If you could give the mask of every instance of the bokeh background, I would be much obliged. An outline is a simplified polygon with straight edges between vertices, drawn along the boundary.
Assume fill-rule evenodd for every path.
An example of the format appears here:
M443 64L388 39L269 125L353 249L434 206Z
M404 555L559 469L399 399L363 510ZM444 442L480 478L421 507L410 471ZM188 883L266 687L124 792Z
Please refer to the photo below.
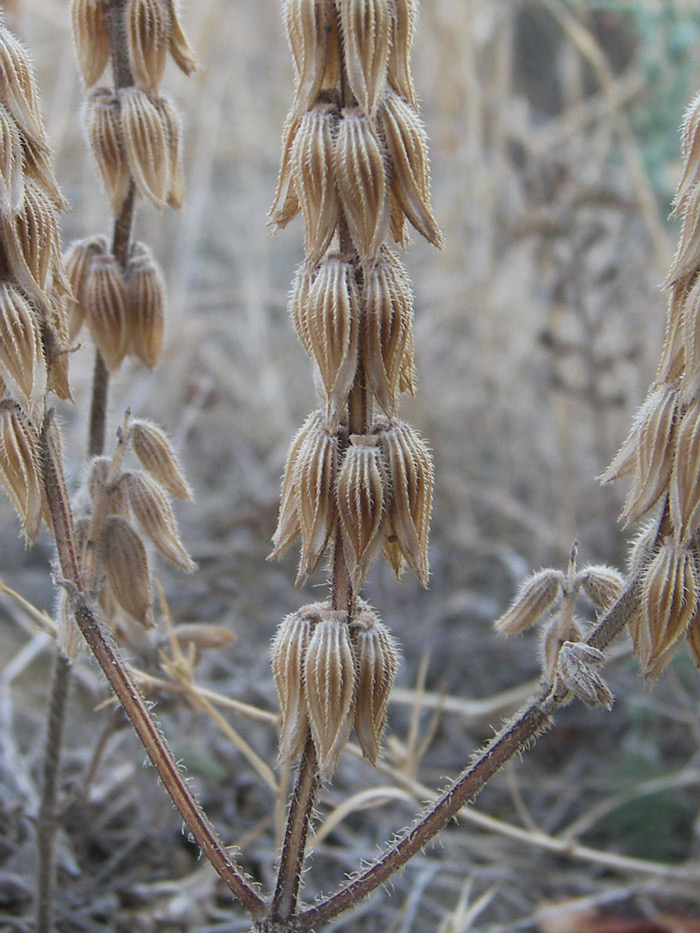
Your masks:
M347 753L318 805L320 835L303 896L333 887L411 819L429 791L461 771L472 753L534 689L540 669L537 632L506 642L491 630L524 574L544 566L564 567L575 540L581 565L607 562L624 569L627 545L616 519L625 489L600 487L596 479L616 452L653 376L663 333L665 301L662 285L678 231L667 218L680 167L678 124L700 85L700 11L695 3L674 0L423 0L413 56L415 80L431 140L434 209L447 241L443 253L416 241L405 258L416 296L417 395L401 411L429 439L437 466L429 591L408 575L398 584L386 565L373 570L366 593L404 647L381 771ZM281 127L292 96L292 71L277 0L201 0L183 4L182 19L203 68L188 80L170 63L162 91L176 100L184 119L187 195L183 211L159 214L147 203L138 209L137 236L149 244L165 270L169 298L165 350L154 374L127 361L111 389L111 437L126 408L160 423L174 438L197 498L178 510L183 539L201 569L185 578L157 565L173 621L225 625L236 641L202 655L195 672L200 686L272 714L278 709L268 659L269 641L284 614L315 598L324 574L297 592L293 549L279 564L267 563L287 445L315 402L308 362L286 316L286 293L303 248L301 221L272 236L265 220L276 182ZM553 933L699 930L700 676L683 651L653 690L645 689L623 642L605 673L617 699L612 714L571 705L530 753L494 780L475 808L496 822L465 820L452 826L392 883L333 929L403 933L533 930ZM214 874L198 857L93 664L85 656L76 666L68 723L57 917L63 931L233 931L249 929ZM35 867L33 843L52 645L17 601L5 596L0 603L0 929L30 930ZM275 794L212 718L165 687L150 694L166 732L217 826L254 875L271 884L284 793ZM110 230L111 220L81 130L81 98L65 0L14 0L5 15L34 57L60 184L72 207L63 220L63 241ZM8 500L0 498L0 577L40 610L52 611L51 548L45 537L27 554ZM83 473L92 350L86 337L71 363L75 408L61 407L68 471L76 489ZM147 638L132 632L127 652L136 667L161 678L158 650L168 648L163 624ZM220 711L270 765L275 757L275 725Z

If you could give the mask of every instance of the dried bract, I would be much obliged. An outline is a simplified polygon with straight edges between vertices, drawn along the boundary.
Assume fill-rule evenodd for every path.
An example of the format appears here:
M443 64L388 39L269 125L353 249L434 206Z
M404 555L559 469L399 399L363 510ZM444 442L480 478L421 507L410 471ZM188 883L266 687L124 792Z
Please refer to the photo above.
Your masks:
M167 149L170 183L167 195L167 204L174 209L179 209L183 207L185 190L182 156L182 122L175 106L168 97L160 97L155 103L161 117L167 140Z
M311 607L305 607L287 616L280 625L272 642L272 666L282 713L278 763L292 762L302 753L310 732L304 686L304 664L312 629L311 618L316 624L318 617Z
M21 136L16 123L6 108L0 104L0 214L10 214L20 209L24 193L23 166L23 150Z
M346 563L354 591L358 592L371 565L377 554L380 542L379 532L383 515L387 483L387 478L381 450L377 445L377 436L369 437L352 435L337 478L336 495L340 525L345 545L344 551Z
M128 0L124 12L124 17L130 66L137 85L148 94L153 96L157 94L164 74L171 30L168 7L160 0Z
M129 434L134 452L144 467L148 470L161 486L165 487L176 498L192 500L192 492L185 478L181 464L167 436L156 424L145 420L136 419L130 422Z
M121 269L114 255L93 255L88 272L84 288L84 297L87 316L86 323L98 346L108 369L112 371L116 369L124 358L128 343L127 320L127 293Z
M135 518L146 534L161 554L185 572L194 572L196 565L187 553L180 539L174 514L167 496L159 484L146 472L124 474L121 480Z
M351 628L353 645L356 659L357 678L354 727L364 755L374 764L378 756L386 720L389 699L398 664L398 654L394 641L388 629L370 609L364 609L354 619Z
M142 244L141 249L130 256L126 271L127 309L127 352L135 356L150 369L154 368L159 358L163 342L165 319L165 284L159 267L149 250Z
M365 114L358 108L345 108L343 112L338 131L335 152L335 173L341 202L354 244L363 263L376 261L381 246L386 237L389 223L385 159L380 142Z
M597 565L584 568L577 576L577 582L597 608L605 610L618 600L623 592L624 584L624 578L616 569L605 565Z
M42 489L36 438L24 414L16 403L10 400L2 400L0 404L0 480L4 486L20 518L25 539L28 545L32 545L38 533L42 512Z
M195 54L188 42L182 29L174 2L174 0L165 0L169 13L170 25L169 50L175 62L182 72L189 76L199 67Z
M372 119L375 114L378 101L384 92L386 81L390 47L393 6L385 0L337 0L340 17L340 27L348 79L352 91L362 112Z
M670 513L677 539L682 544L687 544L700 526L700 442L700 398L696 398L682 415L674 433L674 452L669 501Z
M71 289L71 298L69 316L69 340L74 340L83 324L87 313L86 294L85 289L92 260L95 255L107 255L109 251L109 244L106 236L101 235L73 241L70 245L64 255L63 260L64 267Z
M141 538L122 517L112 516L105 522L99 542L99 554L114 597L121 608L130 616L147 628L153 626L153 618L151 605L150 576L146 551Z
M71 0L71 19L79 71L86 86L90 87L98 81L107 66L110 56L110 40L106 0Z
M121 110L122 128L129 168L137 189L141 194L149 199L158 208L165 207L170 189L170 147L160 111L144 92L135 87L120 88L118 93Z
M96 88L88 97L85 104L85 125L90 147L114 214L118 214L132 184L126 145L122 128L122 119L119 98L108 88Z
M541 620L562 596L567 581L563 572L552 569L543 569L533 574L522 583L519 591L509 609L495 621L494 625L497 631L507 635L513 635L523 632Z
M46 146L45 130L38 103L38 94L34 74L29 62L28 54L22 45L4 26L0 31L0 103L4 105L17 125L21 135L26 139L41 145Z
M35 311L19 289L9 281L0 281L0 374L6 386L10 386L12 395L29 414L39 414L38 407L46 391L46 368L40 334L40 322Z
M292 176L297 196L305 220L305 243L307 260L312 263L317 262L326 250L334 233L339 218L339 201L335 182L333 161L336 131L338 123L338 110L333 104L321 102L301 118L298 131L295 136L290 155Z
M334 11L333 0L283 0L283 11L290 47L292 52L296 76L296 92L293 112L298 115L304 113L315 101L321 89L328 62L328 55L334 51L334 45L331 40Z
M576 642L565 642L559 653L557 672L564 686L589 707L602 706L608 710L612 708L614 697L600 675L592 668L605 660L602 652L584 643Z

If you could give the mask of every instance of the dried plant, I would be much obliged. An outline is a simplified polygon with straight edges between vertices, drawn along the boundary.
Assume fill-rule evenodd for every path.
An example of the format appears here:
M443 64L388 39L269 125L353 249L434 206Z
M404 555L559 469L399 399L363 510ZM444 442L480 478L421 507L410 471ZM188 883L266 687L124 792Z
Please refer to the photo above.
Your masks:
M627 477L631 483L621 519L628 525L660 511L635 543L627 576L604 564L579 568L575 545L566 570L546 568L528 577L495 628L507 636L542 626L542 688L411 825L337 890L309 906L299 901L315 801L323 783L331 782L353 730L367 761L378 766L399 650L389 628L361 595L368 573L382 555L398 578L408 566L424 587L429 579L428 542L433 492L433 462L427 443L398 413L401 396L415 393L413 296L407 272L393 248L408 246L408 224L438 248L443 240L431 208L427 136L418 110L409 61L417 14L415 0L283 0L283 15L295 70L294 98L283 130L281 167L270 220L278 229L302 215L306 256L295 275L288 302L290 318L312 366L318 401L289 447L271 557L279 557L299 540L299 584L325 567L329 593L285 616L272 643L272 669L281 707L278 765L297 765L273 891L267 899L218 836L195 798L141 693L154 679L130 669L118 650L129 620L147 629L154 625L151 548L186 573L196 569L178 530L170 498L189 499L192 494L171 441L155 423L125 414L111 455L104 455L108 380L128 355L153 369L161 352L166 304L163 274L147 245L131 241L136 199L179 208L184 197L181 128L176 108L159 93L168 54L187 75L197 67L172 0L72 0L71 14L80 73L87 88L84 129L114 217L113 236L93 235L74 241L61 259L58 216L66 207L53 174L34 79L24 48L0 25L0 478L18 514L25 540L31 546L43 520L55 539L60 593L55 629L58 648L39 823L40 873L37 931L52 930L57 779L69 665L87 644L103 670L189 830L258 933L318 930L382 885L463 809L499 770L551 724L555 710L574 699L610 710L613 696L599 672L609 643L627 627L646 678L655 680L685 639L700 667L700 502L698 498L700 399L698 301L700 258L700 97L690 107L683 130L684 172L674 206L684 226L668 279L669 305L666 338L655 382L603 482ZM70 401L67 366L71 346L85 327L96 344L89 451L81 504L74 507L66 487L59 431L47 393ZM162 653L162 668L187 697L215 718L217 711L192 680L198 650L221 647L230 637L220 626L173 626L165 607L171 651ZM228 733L262 776L277 787L272 771L231 728ZM111 61L114 87L96 87Z

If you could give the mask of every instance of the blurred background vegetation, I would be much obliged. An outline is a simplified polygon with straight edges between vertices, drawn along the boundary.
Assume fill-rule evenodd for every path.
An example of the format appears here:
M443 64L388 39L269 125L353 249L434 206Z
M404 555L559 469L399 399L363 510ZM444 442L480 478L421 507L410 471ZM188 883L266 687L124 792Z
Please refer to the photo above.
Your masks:
M582 563L626 564L626 541L616 521L625 489L599 487L597 480L620 444L654 374L665 321L664 278L678 231L666 219L680 167L678 124L700 85L700 9L691 0L423 0L413 57L416 84L431 139L434 208L448 244L441 254L417 241L405 257L416 295L417 397L405 402L402 413L429 439L437 465L429 592L407 575L398 585L385 565L372 572L367 595L402 643L404 655L382 773L347 755L318 809L324 821L349 793L386 787L367 813L359 804L319 841L305 897L334 885L410 819L424 797L416 785L441 786L524 698L539 676L537 634L503 642L490 629L524 574L542 566L564 566L575 539ZM283 615L314 596L294 591L295 555L267 564L286 447L314 403L309 364L287 320L286 297L295 266L303 258L301 222L271 238L265 217L275 188L281 127L292 96L292 71L277 0L201 0L183 5L182 18L203 68L189 81L170 66L162 89L178 102L185 124L187 200L180 214L140 208L136 228L164 266L169 292L166 349L153 375L128 360L111 390L113 427L126 408L157 421L175 438L197 499L179 510L183 537L201 570L184 580L162 567L163 584L174 622L216 622L235 633L235 643L201 658L196 677L203 686L274 713L277 707L268 658L268 643ZM500 776L479 800L478 810L523 830L513 839L495 825L457 824L369 903L333 928L354 931L484 931L669 930L663 917L700 918L698 851L700 677L683 651L653 691L645 690L622 645L607 674L617 700L612 714L571 706L524 760ZM77 667L69 720L59 930L236 931L247 925L188 841L118 712L100 704L109 697L95 666L84 658ZM33 837L51 645L15 602L0 602L0 929L31 930ZM34 55L60 183L72 207L63 224L63 241L109 230L111 220L81 133L81 100L65 0L13 0L5 16ZM162 723L215 822L254 874L270 884L275 850L274 795L211 719L165 690L153 694ZM40 609L52 610L49 541L23 553L11 506L0 499L0 575ZM83 467L92 350L84 345L72 358L75 409L61 409L69 471L77 486ZM276 734L269 724L229 719L264 759L274 761ZM128 652L137 666L158 675L161 628L148 640L134 632ZM555 854L543 838L578 839L593 856ZM601 852L651 860L649 870L600 858ZM632 926L603 925L619 915Z

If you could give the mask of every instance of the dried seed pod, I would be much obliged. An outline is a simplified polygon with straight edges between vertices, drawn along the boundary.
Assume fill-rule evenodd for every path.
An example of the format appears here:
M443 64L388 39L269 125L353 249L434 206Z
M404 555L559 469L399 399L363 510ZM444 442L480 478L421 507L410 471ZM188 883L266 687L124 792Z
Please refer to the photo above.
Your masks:
M155 103L162 120L167 140L170 185L167 195L167 202L169 206L179 210L183 207L185 186L182 159L182 122L175 106L169 98L162 97L157 99Z
M357 679L354 724L355 731L364 754L372 763L376 763L386 722L388 704L398 664L398 654L395 643L388 628L382 623L373 611L365 609L354 618L351 627L352 639L356 662L356 675Z
M358 108L345 108L338 128L335 152L335 174L341 202L354 244L363 263L376 261L381 246L386 237L389 226L385 159L380 142L365 114Z
M675 193L673 214L677 216L684 210L688 196L700 177L700 138L698 132L700 125L700 94L698 94L686 110L681 130L681 148L684 165L684 171Z
M24 414L16 403L10 400L0 401L0 481L4 486L20 518L25 539L28 545L32 545L38 533L42 512L42 487L36 438Z
M343 37L343 48L349 85L362 112L372 119L375 115L377 104L385 89L389 57L393 7L384 0L337 0L340 17L340 30Z
M45 130L39 107L37 87L33 71L29 63L29 57L23 46L4 26L0 25L0 103L6 107L18 127L22 136L39 144L46 146Z
M680 317L680 339L682 343L685 367L681 380L681 397L684 402L692 400L700 394L700 284L697 280L688 291L681 290L682 301L678 302Z
M432 462L426 443L414 429L400 420L378 425L379 440L388 466L389 484L392 491L387 510L387 520L384 525L385 541L385 554L396 571L395 554L387 547L396 545L424 587L428 585L428 541L433 485L433 471Z
M24 174L38 184L50 201L55 211L64 213L68 208L68 203L61 194L51 163L52 153L46 145L33 139L22 139L23 164Z
M170 185L169 143L161 114L145 93L136 87L119 88L118 94L121 110L121 121L129 168L138 191L160 209L167 201Z
M344 408L346 399L355 375L358 359L359 299L354 266L335 253L327 256L318 268L308 294L306 316L306 325L311 347L311 354L318 366L322 382L328 399L331 412Z
M397 398L400 389L401 375L406 365L406 356L410 356L412 370L411 336L413 312L413 298L407 274L402 264L393 254L384 249L377 263L364 269L363 306L365 325L363 329L362 358L369 382L380 406L391 417L396 414Z
M315 275L316 269L307 263L302 263L297 269L289 295L288 309L298 336L304 348L310 356L313 356L313 343L309 327L308 316L309 294Z
M130 67L137 85L150 96L156 96L164 74L171 31L168 7L160 0L128 0L124 12L124 18Z
M671 518L678 543L687 544L700 526L700 484L697 479L700 474L700 398L696 398L681 417L674 433L675 441L669 500Z
M121 608L130 616L148 629L153 626L150 579L146 550L140 537L124 518L113 516L106 520L99 541L99 556L105 571L114 597Z
M443 244L443 239L432 213L430 202L430 180L427 139L424 127L416 111L396 93L388 93L384 99L378 113L378 125L390 158L392 192L411 224L432 244L441 248Z
M311 731L318 759L319 772L322 779L329 780L335 768L339 754L347 740L351 727L351 714L355 689L355 666L346 612L326 610L321 613L321 619L314 627L306 651L304 669L307 709Z
M113 213L118 214L127 195L132 182L126 143L122 127L122 118L119 98L108 88L98 88L89 94L85 102L84 117L86 130L90 146L102 181L111 204Z
M498 632L508 635L520 634L541 620L562 596L567 581L563 572L552 569L544 569L534 573L521 584L519 591L508 610L494 622L494 626Z
M69 661L74 662L85 648L85 643L81 632L77 625L66 591L62 589L59 594L56 615L56 639L60 649Z
M675 652L685 634L697 608L698 596L698 570L694 554L686 548L676 544L671 538L667 536L657 554L648 566L643 578L641 600L644 616L635 646L635 650L641 661L645 676L656 677Z
M345 561L354 591L358 592L370 567L377 555L380 542L379 533L383 516L387 479L381 451L377 444L377 437L351 435L350 444L346 451L337 479L336 494L341 531L343 536Z
M331 103L319 102L313 109L303 115L291 149L290 157L293 182L305 221L305 250L308 262L316 263L327 249L337 225L340 207L335 181L333 159L336 133L339 119L337 107Z
M159 358L163 343L165 316L165 284L159 267L149 250L145 246L140 250L131 254L126 268L127 314L127 352L135 356L150 369L154 368Z
M678 283L671 287L669 296L665 336L661 356L657 370L656 383L671 383L681 378L685 367L684 329L684 307L687 295L687 289Z
M335 13L332 0L283 0L283 14L295 68L296 90L293 112L297 115L301 115L311 106L318 96L328 65L329 52L335 51L337 47L331 41Z
M86 86L90 87L98 81L107 66L110 56L110 47L109 26L107 16L107 4L102 0L71 0L71 19L79 71Z
M126 289L120 266L113 255L94 255L90 264L84 288L84 296L87 313L86 323L98 346L108 369L113 372L125 357L128 336L126 311L127 301Z
M33 179L25 178L23 203L20 210L11 215L0 215L1 226L5 249L11 270L17 281L31 297L36 299L42 305L48 304L48 296L54 284L54 276L60 266L61 247L56 212L53 204L42 188Z
M282 134L282 154L276 192L272 206L269 211L270 223L274 224L282 230L299 212L300 206L295 186L292 182L292 150L301 122L301 117L292 111L288 115L285 121Z
M565 597L561 609L544 628L540 647L542 660L542 678L543 682L550 685L554 683L558 669L559 657L564 644L568 642L580 642L583 638L583 633L579 621L573 616L573 599Z
M681 231L678 246L665 283L667 287L683 282L692 275L700 264L700 187L696 184L690 190L685 201Z
M42 324L42 339L47 368L47 391L53 391L62 400L72 402L72 397L68 377L68 365L70 341L68 326L68 297L64 295L57 297L55 288L49 306L46 310Z
M334 492L338 461L338 438L323 427L317 427L308 431L301 441L294 462L294 476L292 488L296 512L299 518L302 543L298 582L312 574L318 565L325 551L331 535L336 526L336 510Z
M576 585L581 587L597 608L605 610L620 598L624 588L624 578L616 569L605 565L597 565L587 567L578 573L576 579Z
M282 714L279 746L278 763L293 762L303 751L309 734L309 725L304 688L304 663L313 625L320 619L313 606L307 606L285 617L278 628L272 643L272 666Z
M637 461L633 483L624 505L621 519L625 525L638 521L652 508L662 494L667 490L671 474L673 445L672 440L678 401L678 391L676 387L663 385L651 393L640 412Z
M69 340L73 341L79 332L85 319L87 311L85 288L92 258L97 255L106 255L109 251L108 239L104 234L96 236L73 241L68 248L63 257L63 264L70 285L72 298L69 313Z
M20 209L24 193L23 168L23 150L21 136L16 123L12 118L7 108L0 104L0 214L10 214Z
M129 505L124 484L119 482L119 476L115 479L110 477L111 467L111 459L107 457L95 457L92 462L87 483L88 493L93 504L93 522L96 528L101 528L103 522L109 515L120 515L125 518L129 518ZM98 512L97 521L95 521Z
M417 103L410 68L410 51L412 46L416 14L416 0L395 0L395 15L390 45L390 53L388 65L388 76L391 86L417 111Z
M186 480L179 460L167 436L157 425L149 421L137 419L130 422L129 429L129 436L135 453L141 463L161 486L165 487L176 498L190 500L194 497Z
M169 12L170 26L169 49L174 61L183 73L189 76L199 67L196 57L185 36L173 0L165 0Z
M601 651L584 643L566 641L559 652L557 672L564 686L591 708L602 706L608 710L612 708L614 698L606 684L592 667L604 662L604 656Z
M189 556L180 538L174 514L167 496L160 485L147 472L125 473L119 483L123 486L134 516L146 534L161 554L185 572L194 572L196 565Z
M47 375L40 333L40 323L34 310L18 288L10 281L0 281L0 374L6 387L11 386L11 393L28 413L32 414L45 396Z

